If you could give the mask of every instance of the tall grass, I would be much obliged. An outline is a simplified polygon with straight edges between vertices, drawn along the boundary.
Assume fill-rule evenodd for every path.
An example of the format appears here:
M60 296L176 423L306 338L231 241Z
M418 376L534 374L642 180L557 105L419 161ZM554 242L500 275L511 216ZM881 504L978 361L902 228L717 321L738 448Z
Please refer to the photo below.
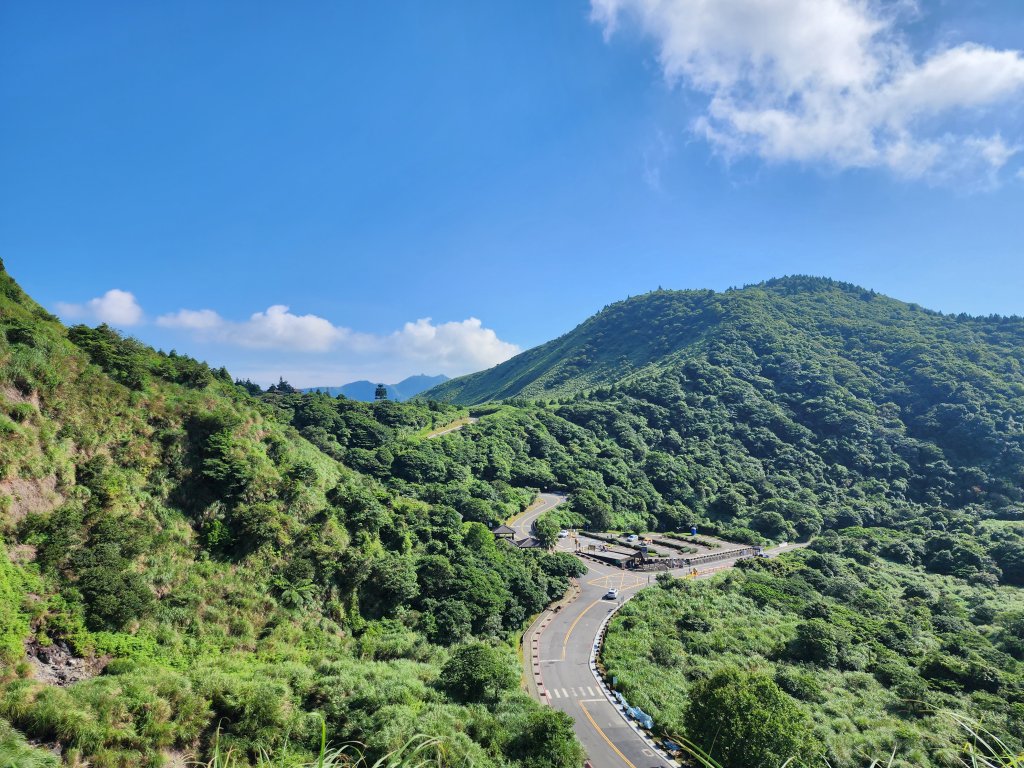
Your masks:
M421 735L412 737L403 745L387 753L371 763L360 744L350 743L334 749L326 742L326 728L322 726L319 754L314 760L297 763L289 759L287 744L281 754L275 756L262 750L257 762L257 768L355 768L443 768L447 765L441 742L437 739ZM218 728L214 743L213 754L208 762L191 764L199 768L248 768L248 763L233 749L224 750L220 744L220 733Z
M1024 768L1024 752L1015 752L1009 745L980 725L972 722L954 713L946 712L942 714L955 722L964 732L967 738L960 748L960 754L955 757L957 764L967 768ZM679 744L687 755L701 768L724 768L721 764L695 744L685 739L673 737L673 741ZM897 748L885 759L875 759L865 768L891 768L897 761ZM798 768L789 758L778 768ZM831 768L830 763L823 756L822 761L823 768Z

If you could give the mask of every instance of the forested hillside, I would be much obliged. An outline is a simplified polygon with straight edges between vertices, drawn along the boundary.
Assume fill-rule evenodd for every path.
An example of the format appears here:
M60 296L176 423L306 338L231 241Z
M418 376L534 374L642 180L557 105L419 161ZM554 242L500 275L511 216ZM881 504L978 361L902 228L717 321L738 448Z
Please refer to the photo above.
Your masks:
M566 717L535 704L518 691L518 668L511 648L523 620L563 593L578 564L572 557L498 547L486 527L466 522L450 505L421 502L337 461L331 441L315 426L298 433L271 394L257 400L222 371L182 356L156 352L103 326L64 328L0 270L0 517L5 546L0 549L0 763L52 765L54 749L67 765L146 767L208 756L219 726L222 744L244 762L267 750L282 765L298 763L319 745L322 724L331 743L363 742L372 760L418 734L437 737L447 765L578 766L579 752ZM451 408L352 405L350 440L386 448L455 416ZM492 490L496 513L517 512L532 499L532 491L505 486Z
M219 726L223 745L253 764L264 749L288 766L315 753L323 726L332 743L359 740L373 760L417 734L438 737L446 766L568 768L582 761L568 719L520 694L513 648L525 621L562 593L583 567L574 557L497 545L487 528L523 510L540 490L566 492L570 503L539 523L538 536L549 542L563 525L636 531L690 528L749 542L817 539L814 550L704 588L666 586L647 594L620 621L608 663L620 663L625 686L647 687L645 701L666 725L700 737L683 712L691 690L729 661L728 685L777 687L782 706L808 728L794 750L827 750L835 766L856 766L860 748L899 744L931 754L922 712L900 707L908 690L932 707L970 696L962 711L991 717L1002 729L1018 729L1022 699L1019 635L1024 577L1024 324L1020 319L946 317L834 282L798 277L732 292L658 292L614 305L564 337L483 374L456 380L432 392L463 405L425 400L366 403L277 385L266 391L185 356L157 352L104 326L64 328L0 270L0 719L0 761L53 760L31 744L52 746L68 765L133 766L209 756ZM829 620L834 642L823 649L798 642L812 620ZM431 431L458 420L463 429L433 438ZM708 608L688 624L692 597Z
M952 532L982 517L1018 516L1024 482L1024 320L943 316L844 284L815 278L789 278L727 293L660 291L613 305L566 336L483 373L450 382L428 393L465 403L512 394L542 396L545 400L525 410L571 444L590 447L571 454L587 473L576 472L577 509L599 524L671 527L697 520L747 529L770 539L806 537L826 526L876 525L912 529L931 542L917 555L944 571L1019 573L1016 548L1008 554L997 533L988 548L956 541ZM515 374L529 366L531 378Z
M814 382L805 379L834 369L835 378L859 396L892 394L901 388L937 399L962 385L985 393L992 388L1020 394L1021 379L1020 352L1024 323L1020 318L943 315L855 286L822 278L796 276L718 293L708 290L674 291L660 290L611 304L565 335L520 354L488 370L450 380L424 393L424 398L471 404L514 397L562 398L626 380L640 372L670 370L690 361L750 363L752 359L770 351L774 364L763 372L781 389Z

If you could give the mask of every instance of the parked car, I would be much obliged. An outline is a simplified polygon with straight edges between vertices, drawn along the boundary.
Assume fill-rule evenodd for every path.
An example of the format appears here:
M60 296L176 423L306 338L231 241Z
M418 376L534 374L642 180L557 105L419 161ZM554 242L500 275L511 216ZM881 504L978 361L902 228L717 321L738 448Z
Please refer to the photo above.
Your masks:
M569 532L566 530L560 530L558 536L560 538L566 538L569 536Z
M618 589L612 588L608 590L604 596L604 599L613 599L611 600L617 599L619 594Z
M638 541L639 537L634 534L632 534L626 537L626 541L632 543Z

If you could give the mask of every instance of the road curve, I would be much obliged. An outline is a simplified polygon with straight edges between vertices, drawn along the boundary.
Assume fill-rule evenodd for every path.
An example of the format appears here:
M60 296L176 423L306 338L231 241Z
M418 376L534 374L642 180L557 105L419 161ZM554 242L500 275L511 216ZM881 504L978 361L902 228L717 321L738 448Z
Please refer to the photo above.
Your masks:
M519 515L511 519L508 524L515 530L517 540L531 536L534 522L544 513L565 502L567 497L565 495L550 493L540 493L532 505Z
M580 595L554 614L540 636L537 651L543 684L541 698L553 707L573 717L575 732L594 768L665 768L678 765L659 754L625 719L618 708L607 698L591 666L591 660L603 623L619 604L632 598L638 590L654 581L654 574L632 572L584 559L589 571L580 580ZM698 579L735 566L737 559L727 559L698 569ZM606 599L605 595L612 587L619 591L619 600ZM572 551L572 544L563 539L560 543L563 551ZM685 571L669 572L677 576L687 575Z

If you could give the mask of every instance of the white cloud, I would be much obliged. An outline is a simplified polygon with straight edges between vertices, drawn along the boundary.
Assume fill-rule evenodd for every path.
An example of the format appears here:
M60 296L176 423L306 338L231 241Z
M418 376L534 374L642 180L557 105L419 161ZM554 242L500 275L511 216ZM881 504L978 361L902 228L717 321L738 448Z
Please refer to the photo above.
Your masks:
M117 289L111 289L102 296L90 300L84 304L57 302L57 313L69 319L80 320L87 320L123 328L139 324L143 318L143 312L132 293Z
M483 369L504 361L518 353L520 349L517 345L501 340L494 330L485 328L479 319L472 317L460 322L448 322L434 325L429 317L406 323L403 329L392 334L389 339L399 357L432 365L434 369L445 372L453 371L464 373Z
M694 123L694 130L727 156L751 155L778 162L824 163L840 169L881 167L907 178L947 179L969 174L993 178L1020 149L1015 143L1007 144L993 127L999 120L992 110L1024 92L1024 56L1019 52L966 43L921 55L912 51L897 27L907 3L883 4L866 0L591 0L592 16L610 38L625 20L634 20L657 42L662 72L671 83L682 83L707 96L706 110Z
M316 354L321 361L326 354L343 358L347 367L393 372L417 373L425 370L454 376L486 368L508 359L520 351L518 346L502 340L477 318L435 324L428 318L406 323L400 330L385 335L361 333L335 325L326 319L313 315L295 315L284 305L275 305L243 322L228 321L212 310L182 310L159 317L156 322L161 327L186 331L199 340L258 350L275 350L292 362L301 353L303 370L322 370L326 373L330 368L311 361L309 354Z
M223 326L225 322L216 311L207 309L198 311L194 310L182 309L175 313L164 315L157 318L157 323L160 327L186 329L196 331L209 331L217 329Z
M211 309L197 310L182 309L175 313L160 316L156 321L161 327L183 329L195 332L199 337L256 349L273 349L324 352L351 333L345 329L336 327L326 319L313 315L294 315L286 305L273 305L264 312L254 313L245 323L227 321Z

